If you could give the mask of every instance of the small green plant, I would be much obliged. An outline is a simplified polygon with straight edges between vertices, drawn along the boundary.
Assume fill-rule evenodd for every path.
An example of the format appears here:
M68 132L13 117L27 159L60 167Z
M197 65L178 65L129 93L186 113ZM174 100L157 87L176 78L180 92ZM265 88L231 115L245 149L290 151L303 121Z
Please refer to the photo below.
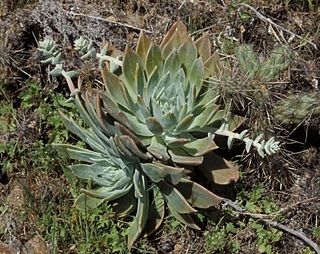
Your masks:
M205 242L205 247L206 253L222 253L227 250L230 250L232 254L233 253L238 253L240 250L240 244L230 236L234 235L237 231L233 223L227 223L226 225L221 227L218 223L214 228L209 231L204 232Z
M61 114L65 126L88 145L90 149L64 144L54 144L55 148L62 154L84 163L69 166L73 173L78 177L89 181L89 185L75 201L77 207L83 209L91 208L95 209L107 201L119 217L126 217L135 212L135 216L128 230L128 243L129 249L139 236L146 236L158 229L163 221L166 206L179 221L194 229L199 229L191 216L200 209L206 209L220 203L223 199L205 188L197 179L197 175L200 171L212 181L218 184L227 184L240 177L236 166L213 152L219 148L230 147L236 139L245 142L247 152L254 146L261 156L274 154L280 148L273 138L262 141L262 134L255 139L248 138L247 129L239 134L234 132L245 120L241 117L233 114L226 108L217 104L219 96L206 80L216 72L218 52L212 54L208 35L203 36L194 42L181 22L177 22L169 29L160 46L152 42L143 32L140 36L135 52L127 48L124 53L117 51L108 43L98 54L89 40L81 38L75 42L75 48L86 58L98 58L103 80L103 89L81 90L81 76L76 90L71 78L77 72L68 72L64 70L54 43L48 39L39 46L45 54L46 62L55 66L50 74L63 75L66 79L73 99L84 124L78 124L73 119ZM226 139L226 145L219 145L215 140L217 135Z
M249 226L255 230L257 238L256 243L259 252L262 253L270 254L274 253L272 245L280 241L281 238L283 233L274 228L266 229L265 226L254 221L249 222Z
M243 197L246 202L245 205L245 209L249 211L249 212L258 213L269 214L275 212L279 210L279 208L276 203L275 203L265 194L265 190L263 187L259 186L250 191L251 192L245 192L240 195L241 196L240 201Z

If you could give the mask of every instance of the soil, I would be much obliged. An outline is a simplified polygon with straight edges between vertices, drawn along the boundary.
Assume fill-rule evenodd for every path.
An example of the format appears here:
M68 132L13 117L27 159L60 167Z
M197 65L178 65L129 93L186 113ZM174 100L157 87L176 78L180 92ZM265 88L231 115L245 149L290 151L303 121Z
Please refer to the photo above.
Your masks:
M22 109L19 95L31 79L40 82L45 92L56 91L67 97L66 83L61 79L49 80L45 68L40 63L37 42L47 36L53 37L62 47L62 54L70 56L75 55L72 49L73 41L81 35L92 39L97 46L108 40L122 51L128 45L133 48L141 30L145 30L149 36L158 41L174 21L183 20L192 34L196 37L207 31L216 48L227 54L234 54L234 43L251 43L261 58L268 56L273 48L280 44L288 44L294 53L294 59L288 71L280 77L278 82L267 87L275 101L290 94L298 94L304 92L319 93L320 67L320 14L319 1L278 0L274 1L256 0L248 1L257 13L246 6L233 4L242 1L154 0L129 1L111 0L57 0L2 0L0 4L0 79L5 85L6 97L10 99L19 116L19 128L14 132L7 133L0 130L0 143L6 144L10 139L18 137L22 145L29 146L37 140L46 141L46 133L37 131L42 121L33 117L32 109ZM284 125L273 121L270 127L284 145L280 154L271 158L262 160L252 153L240 160L243 175L241 180L235 187L235 191L246 190L262 184L272 199L282 208L288 210L282 223L293 229L300 230L320 245L320 240L312 235L312 228L319 227L320 205L320 118L310 118L298 124ZM32 212L24 210L30 192L36 207L41 198L50 198L54 196L69 199L65 202L72 204L65 178L59 170L48 173L42 173L31 167L27 171L19 169L20 164L18 158L11 173L5 173L0 167L0 203L10 211L4 213L0 210L0 231L10 228L10 236L4 234L0 239L0 253L17 253L13 251L23 250L27 253L50 253L50 240L44 241L45 235L37 235L38 229L34 227ZM158 235L148 243L154 253L203 253L203 235L186 229L185 234ZM285 233L283 239L275 246L278 253L301 253L305 246L302 242ZM250 230L244 231L238 237L242 247L240 253L258 253L252 243L254 236ZM77 67L79 63L69 60L65 60L66 69ZM22 213L27 216L30 224L18 222ZM261 15L278 26L271 26ZM0 101L7 99L0 95ZM60 253L65 253L61 248ZM60 189L64 186L66 190Z

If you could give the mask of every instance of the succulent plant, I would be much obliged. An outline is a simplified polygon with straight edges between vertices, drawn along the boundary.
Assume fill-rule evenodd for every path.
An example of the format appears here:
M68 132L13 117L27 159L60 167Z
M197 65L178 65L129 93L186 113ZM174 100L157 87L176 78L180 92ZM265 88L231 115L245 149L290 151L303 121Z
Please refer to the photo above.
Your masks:
M245 108L249 105L253 105L253 111L256 112L256 108L263 108L267 103L269 95L267 84L270 82L275 81L283 71L287 69L292 60L292 51L286 46L281 46L273 50L268 58L264 59L260 59L257 53L253 49L252 45L244 45L237 46L235 55L231 57L226 57L217 61L216 66L217 71L210 78L210 82L224 101L228 102L232 101L232 105L238 108ZM256 113L260 114L261 112Z
M269 141L261 140L261 135L255 140L250 139L245 130L239 134L234 132L243 122L244 118L233 114L216 103L219 96L207 80L217 71L218 52L211 54L211 47L207 33L194 42L181 22L177 22L170 29L159 46L152 42L145 34L141 32L135 52L127 48L123 54L108 44L97 55L89 40L82 39L76 42L76 47L85 58L96 56L99 60L103 82L103 88L82 91L78 89L72 90L72 96L85 125L81 126L63 114L61 116L67 128L85 142L91 149L79 148L71 145L55 144L57 150L73 159L85 163L72 165L71 169L77 177L92 181L92 189L82 191L75 203L80 208L95 207L104 202L109 202L115 212L120 216L126 216L134 212L135 216L129 230L128 243L129 248L139 236L147 235L158 229L164 219L165 205L169 208L172 215L191 228L199 229L191 216L199 209L204 209L218 205L223 199L213 193L198 182L197 174L201 173L216 184L227 184L239 177L238 168L233 164L213 152L224 147L223 142L216 140L217 135L224 138L229 149L235 140L245 141L247 151L256 146L258 153L262 156L275 153L279 147L272 137Z
M252 45L242 45L237 48L236 57L238 61L240 71L243 76L250 80L256 80L259 82L263 83L272 81L279 76L281 72L288 68L292 58L292 52L287 46L283 46L276 48L271 52L270 57L263 61L260 61L257 54L253 50Z
M274 117L279 121L284 124L299 124L305 120L311 117L315 117L320 115L320 97L319 93L303 93L301 94L292 94L282 100L278 101L274 108Z

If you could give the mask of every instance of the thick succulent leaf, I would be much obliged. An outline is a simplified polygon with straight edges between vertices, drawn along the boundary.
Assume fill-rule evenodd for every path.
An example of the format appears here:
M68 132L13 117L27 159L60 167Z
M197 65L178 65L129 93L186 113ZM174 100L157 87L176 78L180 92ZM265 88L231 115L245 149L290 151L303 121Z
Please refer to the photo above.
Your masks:
M164 199L159 189L155 187L152 189L153 193L153 198L150 203L148 220L147 221L144 229L143 232L145 236L151 235L153 233L160 227L164 219L165 213L165 206Z
M161 73L162 69L163 62L161 49L156 45L154 44L152 44L149 49L148 53L147 54L146 62L145 64L148 75L150 75L154 69L156 67L159 74Z
M172 130L177 123L177 120L173 112L169 111L170 112L165 113L162 118L160 124L161 122L161 126L162 125L164 130L167 131L168 131Z
M117 148L117 149L122 156L128 159L135 159L134 153L125 146L119 136L116 135L113 139Z
M150 103L150 101L154 94L154 92L159 82L159 75L157 69L157 67L155 67L148 79L148 80L143 92L143 98L146 105L149 105Z
M141 192L141 184L143 183L141 183L143 175L142 174L139 170L135 169L135 171L133 177L134 190L134 194L136 198L142 198L143 196L143 189Z
M55 143L51 145L57 150L59 154L60 154L64 156L67 154L69 158L76 160L77 160L90 163L94 163L98 161L105 160L105 159L101 153L96 152L76 146L67 144L59 144Z
M180 192L188 201L193 207L202 208L204 209L215 206L222 202L222 198L214 194L213 193L202 186L190 180L183 178L176 186L176 187Z
M172 137L168 135L167 136L166 134L165 139L167 143L167 146L170 148L176 148L181 147L185 144L186 144L191 141L190 138L175 138L174 136Z
M143 32L141 32L137 43L136 51L137 53L140 57L142 61L142 63L145 63L147 55L148 52L151 44L151 41L149 37Z
M205 79L211 76L216 77L218 78L220 73L221 67L220 59L219 56L218 51L216 51L205 61L204 66L204 79Z
M174 130L175 133L178 134L179 134L187 130L191 124L193 122L194 118L193 114L190 114L186 116L179 122L178 123L175 129Z
M169 86L171 81L170 72L166 72L168 73L163 74L158 83L153 91L152 96L150 96L154 99L158 99L157 100L166 92L166 88Z
M135 210L137 206L137 199L135 198L133 188L127 193L127 194L114 201L113 205L112 203L112 209L114 213L115 211L116 216L122 218L120 217L125 217Z
M160 160L166 161L170 159L170 157L167 151L167 147L165 143L162 138L163 137L157 136L155 136L151 138L151 143L147 148L148 152L149 152L156 158Z
M206 125L211 127L218 128L224 123L228 123L228 127L230 131L234 131L241 126L241 125L246 119L246 118L233 114L224 110L218 110ZM206 130L206 132L211 132L208 130Z
M136 83L134 82L136 75L136 73L137 65L142 66L141 58L134 52L128 48L126 48L123 63L123 72L126 83L126 87L132 99L135 100L135 99L137 95L137 90Z
M60 116L63 122L67 129L77 136L85 142L93 149L101 153L104 153L105 148L101 144L99 141L99 139L92 133L80 127L75 123L73 119L70 119L65 115L61 112L60 111Z
M239 172L237 167L230 161L228 161L217 155L213 153L211 153L205 156L204 155L204 159L203 163L199 166L200 169L207 178L217 184L219 184L223 185L228 184L233 181L237 181L239 178Z
M194 61L196 60L197 56L197 49L194 44L194 43L191 38L192 37L188 37L186 41L181 45L178 51L180 62L185 66L187 73L189 73L191 69L191 67Z
M105 85L107 90L113 98L114 100L115 101L124 107L129 109L130 107L127 96L127 93L123 84L121 80L117 76L110 72L106 72L105 75Z
M155 117L150 117L146 119L146 124L149 130L156 135L161 135L163 133L163 129L161 125Z
M116 130L114 126L109 122L105 115L102 111L102 107L101 102L100 95L89 96L89 93L87 93L85 103L86 101L86 106L88 113L91 117L94 122L99 126L102 132L107 136L112 136L116 134Z
M120 111L120 110L116 102L114 102L111 95L106 91L107 92L101 93L101 95L103 102L103 106L105 110L106 110L108 114L110 114L113 118L118 119L118 115Z
M85 122L94 132L98 138L97 137L96 142L99 142L103 147L107 148L109 140L107 136L103 133L99 127L99 124L92 118L91 117L81 101L81 100L78 94L76 94L75 97L75 103L77 107L79 113L81 117ZM90 105L90 103L88 102L86 103Z
M207 33L205 33L198 39L195 42L196 48L197 46L198 53L202 58L203 62L205 62L211 55L211 44L209 40L209 34Z
M195 156L201 156L206 154L218 148L218 147L211 138L207 137L206 138L198 139L196 139L185 144L181 147L184 150L190 155Z
M129 136L135 143L137 146L142 147L143 147L143 145L141 141L137 136L124 126L121 124L117 122L114 122L114 126L118 129L121 134Z
M138 95L137 98L137 103L138 107L141 112L141 113L145 119L146 118L151 117L151 113L150 110L145 103L145 102L142 96Z
M166 178L166 179L170 179L170 182L175 185L175 184L179 183L179 182L184 175L184 169L182 168L173 167L165 165L158 163L143 163L145 164L141 164L141 166L144 172L153 182L158 183Z
M121 123L125 125L128 129L138 136L147 137L151 137L154 135L148 128L145 124L138 122L137 118L134 116L130 114L121 112L122 114L119 113L119 116L124 116L124 118L119 118Z
M118 138L121 140L121 141L133 154L142 159L147 160L149 159L149 157L139 149L135 143L129 136L123 135Z
M239 68L242 74L246 77L250 79L254 79L258 73L258 72L260 68L260 63L257 55L253 50L252 45L242 45L237 48L236 56L239 63Z
M136 215L130 226L128 234L128 245L129 249L131 248L133 244L138 238L142 232L148 218L149 208L149 199L148 188L145 177L141 174L140 177L138 184L135 188L138 188L140 193L141 193L141 197L138 198L137 210Z
M111 187L98 187L92 190L81 189L81 192L89 196L96 198L104 199L106 201L111 201L119 198L127 194L130 189L132 188L132 184L124 185L122 187L122 183L121 183ZM125 181L126 182L127 182L126 178Z
M160 124L162 127L161 123L161 119L163 118L163 112L162 107L163 106L159 105L158 101L153 98L151 102L152 108L152 113L153 115Z
M137 87L137 92L139 96L143 96L143 93L146 83L144 72L141 68L142 67L138 65L136 66L135 79L135 83L136 83L135 87Z
M190 214L182 214L177 212L172 206L168 204L168 207L172 215L179 221L187 226L196 230L201 230L201 228L195 223Z
M82 210L90 209L94 209L101 205L101 204L106 201L104 199L96 198L86 195L83 193L81 193L76 199L74 203L74 206L79 209Z
M196 156L198 157L191 156L184 151L183 149L177 148L170 148L169 151L168 151L171 157L172 161L179 164L188 165L194 166L201 165L203 161L203 157L201 156Z
M220 96L218 91L212 88L209 83L205 82L204 86L208 87L208 89L203 89L197 98L197 104L196 108L200 108L204 106L206 107L217 102Z
M163 68L163 73L170 73L171 77L173 77L181 67L181 64L177 50L173 50L170 54L165 60Z
M202 60L198 58L198 59L195 60L192 65L191 68L188 78L192 86L195 86L196 90L196 95L198 95L199 94L202 87L203 82L202 81L204 73L204 68Z
M174 208L174 210L178 212L179 213L186 214L193 213L197 211L192 207L178 190L170 184L163 180L156 184L157 185L161 191L162 194L169 205Z
M188 128L188 131L196 131L201 128L203 127L211 124L211 120L216 118L214 118L219 109L219 106L215 104L211 104L207 106L208 107L203 106L199 109L194 112L197 114L199 114L194 117L192 122ZM221 121L221 116L220 119Z
M161 47L164 58L166 58L174 49L179 48L179 47L189 36L187 29L183 22L177 21L169 30L166 34L160 46L160 49Z
M70 167L73 173L79 178L83 179L88 180L92 178L95 182L102 186L110 187L111 186L123 176L125 177L125 176L124 172L110 164L106 161L105 164L107 165L91 164L81 164L71 165Z

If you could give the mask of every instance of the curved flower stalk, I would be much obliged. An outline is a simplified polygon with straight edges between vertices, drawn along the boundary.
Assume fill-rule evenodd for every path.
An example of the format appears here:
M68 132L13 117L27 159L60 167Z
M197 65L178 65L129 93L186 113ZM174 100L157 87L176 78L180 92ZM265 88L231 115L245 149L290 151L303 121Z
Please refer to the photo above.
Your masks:
M243 141L246 145L246 149L245 147L246 153L250 151L252 146L255 147L258 153L261 157L265 157L266 154L271 155L276 153L280 150L279 141L275 141L275 137L272 137L268 140L267 141L263 139L263 134L261 134L256 138L254 140L248 137L247 134L248 130L245 130L240 133L235 133L228 130L228 125L229 124L225 123L221 125L219 129L214 130L210 133L207 135L211 138L214 139L215 135L225 136L229 138L227 140L227 145L230 150L235 139Z
M38 49L43 55L46 59L41 61L42 63L49 64L53 65L55 67L48 73L53 76L57 76L61 75L66 79L69 89L71 93L75 90L75 87L73 83L71 78L78 75L78 72L74 71L65 71L61 62L61 52L57 49L57 45L53 39L47 36L44 40L39 42L39 45Z

